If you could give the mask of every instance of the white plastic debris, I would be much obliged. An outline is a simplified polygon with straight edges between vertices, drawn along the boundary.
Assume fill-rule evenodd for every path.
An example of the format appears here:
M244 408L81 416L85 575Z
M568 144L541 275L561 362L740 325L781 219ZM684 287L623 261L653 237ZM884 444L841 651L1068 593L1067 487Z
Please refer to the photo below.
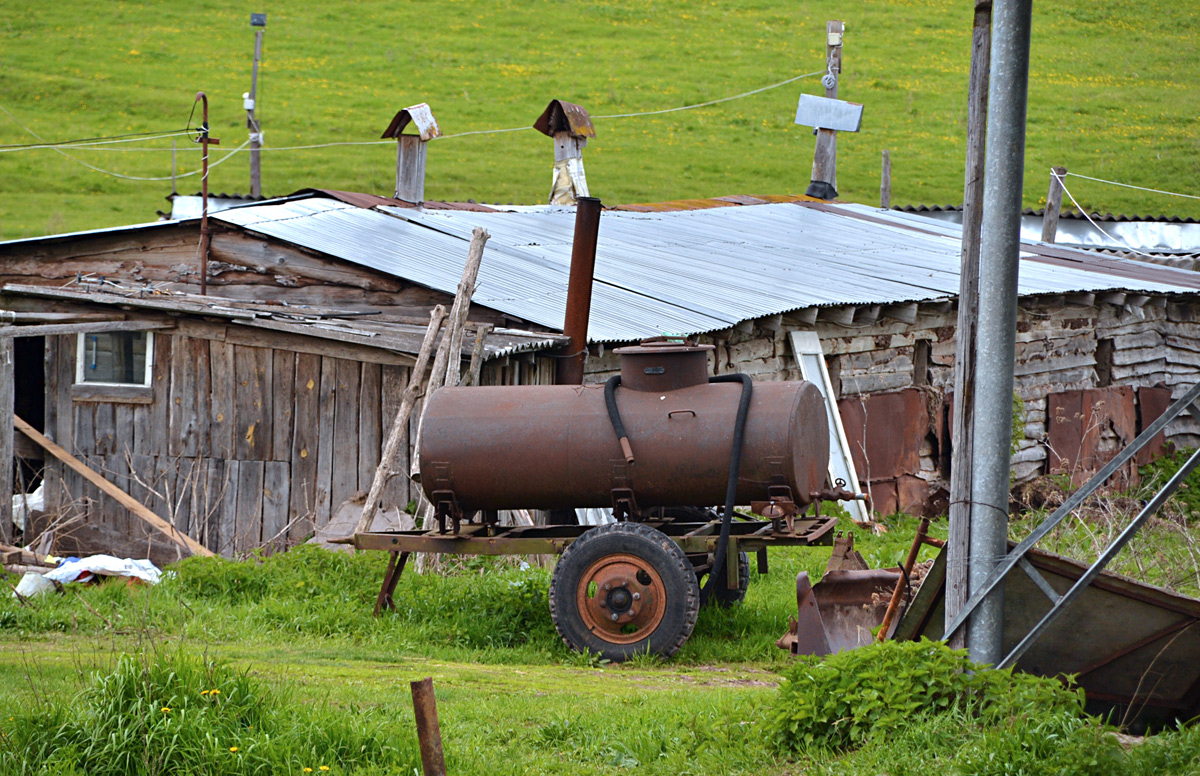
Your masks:
M131 577L140 579L150 584L158 584L162 571L148 560L121 559L107 555L94 555L86 558L70 560L45 574L46 579L63 583L86 580L90 575Z
M43 492L44 481L33 493L12 495L12 506L13 522L22 532L25 530L26 520L29 514L34 511L44 511L44 496Z
M15 597L19 596L29 598L49 591L54 590L54 584L40 573L31 571L25 573L16 587Z

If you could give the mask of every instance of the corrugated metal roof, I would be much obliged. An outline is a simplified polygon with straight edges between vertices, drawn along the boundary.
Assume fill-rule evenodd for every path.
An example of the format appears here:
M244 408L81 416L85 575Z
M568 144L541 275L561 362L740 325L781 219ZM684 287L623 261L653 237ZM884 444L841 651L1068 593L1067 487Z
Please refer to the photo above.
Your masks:
M628 341L663 333L692 334L726 328L740 322L812 306L895 303L939 299L958 295L959 249L958 227L864 206L795 202L664 212L607 211L601 220L590 328L592 341ZM483 305L545 326L562 327L575 213L558 209L521 212L434 211L384 206L369 210L316 198L221 212L216 219L451 293L456 290L472 229L478 225L491 233L474 300ZM1200 288L1200 274L1112 258L1099 261L1085 253L1051 254L1029 245L1023 253L1019 289L1023 295L1118 289L1150 293L1171 293Z

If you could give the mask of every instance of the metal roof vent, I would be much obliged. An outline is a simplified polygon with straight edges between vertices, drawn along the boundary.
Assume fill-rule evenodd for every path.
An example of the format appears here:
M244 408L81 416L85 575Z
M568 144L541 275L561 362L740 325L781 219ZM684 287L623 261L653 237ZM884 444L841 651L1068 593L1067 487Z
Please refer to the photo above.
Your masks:
M402 109L397 113L381 137L398 139L395 198L419 204L424 201L424 185L426 161L426 143L442 134L429 107L425 102ZM419 135L407 135L401 133L411 122L419 130Z
M552 187L549 204L575 205L578 198L590 196L587 185L582 158L582 150L586 146L588 138L595 138L595 132L589 114L582 106L559 100L551 100L546 109L534 123L532 127L553 139L555 144L555 160L552 177Z

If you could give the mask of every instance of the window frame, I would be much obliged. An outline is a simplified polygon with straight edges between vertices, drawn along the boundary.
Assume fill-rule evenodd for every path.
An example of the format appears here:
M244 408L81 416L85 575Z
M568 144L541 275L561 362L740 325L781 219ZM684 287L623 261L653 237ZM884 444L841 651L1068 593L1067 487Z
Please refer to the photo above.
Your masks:
M75 379L70 389L73 400L124 403L153 403L154 359L155 331L146 329L146 354L142 382L124 383L92 381L84 380L86 372L87 337L102 334L127 333L119 330L113 331L79 332L77 336Z

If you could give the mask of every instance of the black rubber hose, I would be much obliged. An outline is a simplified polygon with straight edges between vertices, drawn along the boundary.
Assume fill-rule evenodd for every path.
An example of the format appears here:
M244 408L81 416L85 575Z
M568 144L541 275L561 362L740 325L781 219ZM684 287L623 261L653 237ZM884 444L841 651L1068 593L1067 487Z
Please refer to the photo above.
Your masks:
M725 564L740 471L740 461L744 440L746 423L752 396L752 379L746 374L730 374L710 377L709 383L740 382L742 385L741 396L736 417L724 513L722 517L721 529L712 567L700 597L701 607L705 604L711 595L719 574L725 573Z
M633 464L632 450L628 439L628 435L623 425L615 398L615 390L621 383L621 375L614 375L606 381L604 392L606 406L610 421L625 455L628 463Z

